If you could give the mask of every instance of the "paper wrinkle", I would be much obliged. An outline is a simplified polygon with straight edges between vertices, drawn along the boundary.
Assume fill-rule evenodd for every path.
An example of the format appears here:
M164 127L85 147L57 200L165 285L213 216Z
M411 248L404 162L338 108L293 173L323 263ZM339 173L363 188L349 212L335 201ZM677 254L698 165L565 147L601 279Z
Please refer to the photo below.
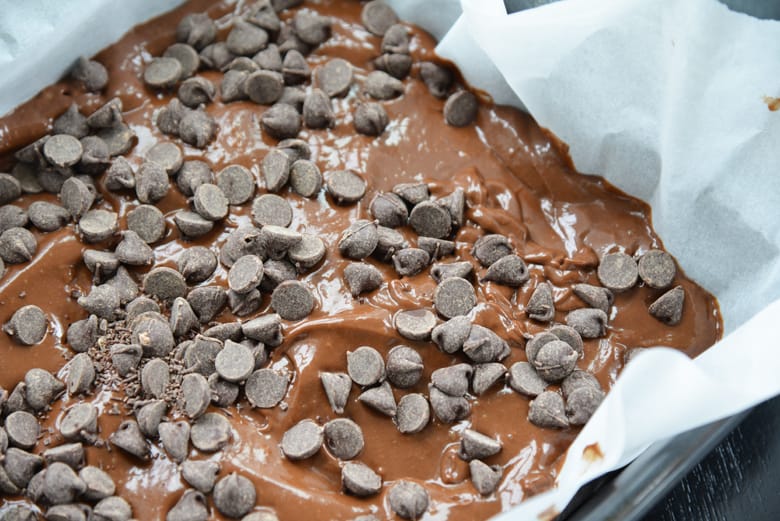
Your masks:
M468 83L491 94L495 102L526 107L539 123L567 143L578 170L603 175L616 186L651 203L655 228L689 275L720 299L728 336L693 362L677 351L662 348L641 354L623 373L600 408L572 444L555 489L527 500L518 507L497 517L502 520L533 519L552 508L560 512L583 483L631 461L652 443L735 413L780 393L780 351L772 344L780 309L780 201L780 112L769 112L763 98L780 95L780 23L733 13L715 0L566 0L506 16L503 0L388 0L403 18L422 26L441 39L436 52L457 63ZM134 25L175 6L182 0L81 0L76 10L72 3L55 0L16 2L0 0L0 75L3 79L0 113L5 113L60 77L80 54L89 56L114 41ZM586 447L597 442L604 458L591 462L581 456Z

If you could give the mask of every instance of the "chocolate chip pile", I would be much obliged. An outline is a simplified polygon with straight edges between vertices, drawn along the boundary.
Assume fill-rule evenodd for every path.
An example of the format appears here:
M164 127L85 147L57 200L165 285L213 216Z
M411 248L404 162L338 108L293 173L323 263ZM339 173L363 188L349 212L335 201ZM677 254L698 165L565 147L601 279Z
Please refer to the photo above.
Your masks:
M499 229L482 227L473 218L481 203L460 187L447 191L413 177L385 192L371 188L376 172L318 167L317 137L346 122L363 138L386 136L396 124L385 103L403 97L414 72L433 97L445 100L440 116L451 127L466 127L478 121L479 99L457 82L453 69L431 61L413 62L410 31L381 0L363 4L360 18L366 31L381 39L369 74L357 76L350 61L337 57L318 61L311 53L331 40L333 19L308 8L286 13L302 1L258 0L228 20L215 20L205 13L189 13L178 22L175 43L143 65L141 76L150 93L168 101L148 123L168 137L147 148L139 166L125 158L145 137L128 123L121 98L113 98L86 116L75 103L53 121L51 133L16 151L13 171L0 174L0 277L9 265L36 262L40 240L29 228L46 235L69 229L82 245L81 262L92 276L89 291L71 291L84 316L68 322L63 337L69 360L59 373L31 368L9 393L0 387L0 495L28 498L0 511L0 521L38 519L128 521L134 511L109 473L88 461L92 450L118 451L140 467L160 458L172 461L187 488L165 515L168 521L205 520L215 515L250 521L277 520L256 482L237 471L226 472L217 460L199 458L227 450L235 440L234 423L243 410L288 410L288 397L300 379L292 365L273 361L289 346L285 333L304 326L322 306L322 296L309 277L328 259L340 259L344 296L357 307L397 282L428 276L435 285L427 305L396 310L387 324L395 339L383 357L380 346L332 347L343 350L340 368L319 372L320 392L334 413L301 418L277 440L279 452L293 465L307 466L324 452L339 461L341 493L363 499L384 493L389 511L404 519L418 519L431 511L430 486L413 479L383 480L382 469L358 460L372 440L346 407L366 407L404 436L421 435L439 425L459 427L482 397L515 392L529 401L527 422L543 430L585 425L606 395L596 376L579 367L585 340L604 338L616 316L615 296L641 285L663 292L648 305L648 313L667 326L681 322L686 290L673 285L678 274L673 257L655 248L633 257L617 244L593 266L600 285L577 283L570 287L582 305L566 310L565 323L556 323L557 281L533 278L521 247ZM256 103L258 130L277 141L253 169L235 163L214 172L206 157L192 158L191 148L206 150L228 128L208 111L210 104ZM476 494L491 497L506 474L493 458L505 447L499 434L468 427L453 429L458 438L457 457L465 464ZM541 332L525 334L525 361L505 363L518 343L475 319L494 285L508 289L519 312ZM56 325L48 312L35 304L18 307L1 329L20 350L39 345ZM330 236L302 230L296 197L355 210L349 225ZM99 93L110 83L107 69L97 61L80 58L69 74L87 91ZM451 357L451 364L427 368L421 352L425 343ZM172 233L190 243L167 262L159 261ZM187 199L187 205L166 213L157 206L174 191ZM110 193L133 203L129 212L117 211L103 200ZM105 417L118 417L117 428L107 432L100 427ZM59 414L55 428L41 428L48 415ZM251 224L232 219L245 209ZM464 243L464 228L478 233ZM14 202L34 195L26 208ZM110 397L98 404L87 397Z

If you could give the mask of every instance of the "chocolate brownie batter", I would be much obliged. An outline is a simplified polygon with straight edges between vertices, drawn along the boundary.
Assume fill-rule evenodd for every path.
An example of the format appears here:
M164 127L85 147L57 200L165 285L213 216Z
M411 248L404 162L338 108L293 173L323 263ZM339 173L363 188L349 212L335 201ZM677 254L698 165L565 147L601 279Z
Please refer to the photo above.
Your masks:
M351 116L365 76L373 70L381 39L360 24L360 2L323 0L307 7L332 19L332 36L306 57L313 70L334 58L344 58L354 66L355 81L347 97L334 98L335 126L322 130L303 129L297 136L311 146L311 157L324 173L351 168L367 181L367 193L356 205L340 206L324 191L311 200L285 190L281 194L293 208L292 229L317 236L327 245L326 259L297 278L314 290L315 310L303 320L284 321L284 342L271 351L268 366L293 375L282 407L253 409L244 397L221 412L231 421L232 439L223 450L209 455L190 448L190 459L211 459L221 464L220 478L234 471L253 480L258 507L273 510L280 519L352 519L369 512L382 519L393 518L386 491L398 479L423 484L431 499L423 519L469 520L486 518L552 486L567 448L579 428L545 429L528 422L529 399L501 383L471 400L470 417L450 425L434 419L418 434L402 434L391 420L355 400L360 391L354 384L343 415L333 412L320 383L320 372L346 372L346 352L369 345L385 356L394 345L409 345L423 357L423 377L410 389L394 391L397 400L410 391L426 395L433 370L464 361L463 354L444 354L432 342L403 339L392 324L397 310L432 309L436 282L427 270L400 278L391 265L369 259L383 274L382 287L354 299L343 278L348 261L336 248L343 231L357 219L372 219L367 207L375 195L403 182L426 182L435 198L462 188L467 201L466 222L455 234L456 252L445 261L472 261L479 279L486 273L471 253L477 238L489 233L504 234L528 266L530 280L518 288L487 282L475 284L477 303L470 316L508 342L511 352L504 365L526 360L525 341L550 325L527 318L525 307L540 282L550 281L555 304L554 323L565 323L567 312L586 306L571 288L578 283L600 284L596 271L602 256L619 250L636 257L664 246L651 227L649 206L618 191L601 178L575 172L564 145L518 110L481 101L474 123L461 127L448 125L443 114L445 100L432 96L414 66L399 97L383 102L390 124L377 138L356 133ZM260 165L267 152L279 142L260 129L259 118L267 108L247 100L224 103L218 97L204 109L219 125L215 139L202 150L159 132L154 113L169 103L176 91L153 91L143 83L145 64L175 42L175 27L187 12L205 12L216 21L223 41L236 6L231 2L194 1L136 28L94 58L108 68L109 83L101 93L87 93L80 82L70 79L56 83L0 120L0 171L11 171L15 151L51 131L51 122L75 102L87 116L115 96L122 99L124 120L138 138L127 159L138 169L151 145L171 140L183 147L185 158L205 160L215 173L237 163L251 170L264 194ZM74 354L64 338L69 325L88 316L75 300L91 290L92 276L81 259L84 248L111 249L120 237L85 246L71 224L50 234L34 230L39 249L29 263L8 265L0 281L0 323L6 323L20 306L38 305L51 321L48 334L40 344L26 348L4 336L0 340L0 387L11 391L30 368L44 368L56 375ZM686 292L682 317L677 325L667 325L648 313L648 307L664 292L642 284L616 295L606 336L586 340L577 367L594 374L605 391L615 382L630 348L664 345L695 357L721 337L722 324L716 299L677 269L675 281ZM41 418L42 434L33 453L63 443L58 428L65 410L78 401L93 402L100 410L98 443L87 448L87 463L105 469L117 483L117 494L131 503L134 519L163 519L187 487L176 464L155 442L150 462L142 462L104 442L132 412L124 401L123 383L101 381L88 397L61 396ZM313 458L291 462L278 447L284 433L304 418L321 424L338 417L350 418L361 427L366 445L357 459L381 475L385 487L377 494L363 499L342 492L340 461L323 447ZM198 244L218 252L232 229L251 224L251 203L230 207L229 216L196 241L181 238L171 217L189 202L175 187L156 205L167 216L166 238L154 245L155 267L172 267L183 250ZM469 481L469 465L458 456L462 431L468 427L501 441L502 450L484 462L502 467L502 479L494 493L482 496ZM102 200L95 206L119 213L119 229L126 229L126 214L139 204L134 194L109 192L98 180ZM437 61L432 37L410 25L412 62ZM13 203L26 208L34 201L58 202L55 194L24 195ZM227 268L220 264L207 283L227 286ZM264 293L261 310L242 321L269 313L270 295ZM198 74L219 84L222 73L204 70ZM417 237L408 226L399 229L412 245ZM23 497L1 497L0 511ZM227 309L216 320L231 323L237 318ZM282 20L291 20L295 9L279 13ZM131 268L138 281L147 268ZM212 517L223 519L208 499Z

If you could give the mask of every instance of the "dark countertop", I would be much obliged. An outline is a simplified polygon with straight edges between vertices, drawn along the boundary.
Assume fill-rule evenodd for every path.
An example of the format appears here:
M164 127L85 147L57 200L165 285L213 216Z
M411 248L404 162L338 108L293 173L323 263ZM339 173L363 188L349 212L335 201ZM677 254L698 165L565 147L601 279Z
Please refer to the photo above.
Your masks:
M761 404L684 478L642 521L724 521L728 520L773 521L780 519L780 490L778 486L780 475L780 396Z

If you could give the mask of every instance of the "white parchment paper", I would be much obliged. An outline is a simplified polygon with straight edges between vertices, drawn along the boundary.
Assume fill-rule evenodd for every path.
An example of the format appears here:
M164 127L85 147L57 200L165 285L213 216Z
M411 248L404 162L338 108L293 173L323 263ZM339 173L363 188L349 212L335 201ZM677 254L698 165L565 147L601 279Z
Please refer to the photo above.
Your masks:
M715 0L567 0L507 16L502 0L390 0L402 18L420 24L440 39L439 53L457 63L470 83L491 93L497 102L525 106L535 118L569 145L578 170L601 174L620 188L651 203L655 228L689 275L719 297L726 325L726 338L694 361L674 350L658 349L642 355L623 372L615 387L572 445L555 489L527 501L498 519L535 519L544 512L561 511L582 484L633 459L651 443L738 412L780 393L780 349L774 335L780 312L780 228L780 112L769 111L764 97L780 96L780 22L758 20L730 11ZM178 4L180 0L80 0L76 2L56 0L0 1L0 115L57 79L78 54L92 55L135 24ZM592 462L582 458L584 447L597 442L605 457Z

